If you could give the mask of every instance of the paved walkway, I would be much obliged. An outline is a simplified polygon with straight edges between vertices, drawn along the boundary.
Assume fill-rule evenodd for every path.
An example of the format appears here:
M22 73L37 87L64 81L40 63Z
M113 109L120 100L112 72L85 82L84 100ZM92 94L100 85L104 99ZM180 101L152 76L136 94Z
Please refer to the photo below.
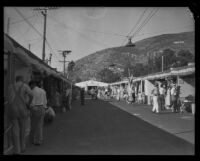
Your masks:
M113 101L105 100L107 101L111 104L135 116L140 118L145 121L146 121L151 124L166 131L186 140L187 141L193 144L194 144L195 140L195 119L193 114L191 113L182 113L184 114L176 113L172 113L171 110L161 111L161 113L160 114L156 114L151 112L152 108L153 107L149 105L137 104L127 104L127 103L123 101L117 102L119 101L111 100Z
M79 101L74 101L71 111L57 115L53 123L44 127L44 144L40 146L29 146L24 154L29 155L35 155L39 154L48 155L65 155L69 154L97 155L95 154L104 155L108 154L111 155L149 155L194 155L194 147L192 144L165 131L152 125L133 115L120 109L113 105L105 101L99 100L86 100L85 106L81 106Z

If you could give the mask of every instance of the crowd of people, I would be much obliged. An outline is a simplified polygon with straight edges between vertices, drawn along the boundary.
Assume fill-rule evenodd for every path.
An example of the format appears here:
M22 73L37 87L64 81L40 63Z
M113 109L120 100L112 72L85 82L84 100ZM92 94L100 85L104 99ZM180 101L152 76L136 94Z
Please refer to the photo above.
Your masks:
M66 106L68 101L69 104L70 94L71 96L69 89L66 89L64 94L60 94L57 90L54 94L53 99L54 100L47 100L47 95L40 82L35 81L31 81L27 85L23 80L23 76L17 76L14 84L10 84L8 91L8 105L7 112L8 118L12 125L12 137L14 149L14 154L19 155L26 150L26 139L27 121L30 120L30 124L29 126L30 130L29 135L29 143L37 146L42 144L44 140L43 137L43 129L45 118L49 121L50 120L52 121L55 116L55 109L59 107L70 108ZM54 103L50 104L51 101Z
M152 112L159 113L161 111L167 110L170 109L173 111L171 112L180 112L180 108L181 104L179 97L180 99L180 86L173 82L168 82L166 86L166 84L161 84L160 87L158 83L155 83L155 86L153 90L152 89L153 106Z
M179 97L180 93L180 86L177 86L177 84L171 81L167 82L164 82L159 84L155 82L155 86L151 93L151 95L150 100L153 105L153 107L152 111L156 113L158 113L161 111L167 110L171 110L173 112L180 112L180 108L181 104ZM135 103L142 104L146 104L147 102L147 97L144 92L141 92L137 90L133 84L129 84L124 86L120 85L116 86L101 87L95 88L90 91L92 98L110 99L114 99L118 101L123 100L121 101L126 101L126 103L131 104ZM97 96L95 98L94 94L95 95Z

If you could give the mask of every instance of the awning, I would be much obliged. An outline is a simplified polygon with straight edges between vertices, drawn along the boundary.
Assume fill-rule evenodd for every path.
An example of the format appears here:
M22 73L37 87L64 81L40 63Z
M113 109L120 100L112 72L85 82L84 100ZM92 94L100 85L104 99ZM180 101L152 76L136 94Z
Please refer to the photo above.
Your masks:
M4 52L10 52L14 54L18 58L27 66L31 67L33 69L42 73L45 72L48 74L46 75L52 75L67 82L69 82L69 81L61 76L60 73L52 69L40 59L38 58L32 53L27 50L14 40L8 36L9 35L4 34ZM15 42L18 45L14 45Z

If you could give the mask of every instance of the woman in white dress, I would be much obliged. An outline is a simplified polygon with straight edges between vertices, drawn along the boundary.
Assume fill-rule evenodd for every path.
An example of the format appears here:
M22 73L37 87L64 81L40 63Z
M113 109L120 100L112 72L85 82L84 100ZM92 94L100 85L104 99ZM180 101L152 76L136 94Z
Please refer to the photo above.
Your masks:
M120 100L120 87L117 87L117 92L116 97L119 102Z
M166 109L170 109L171 101L171 90L170 86L168 86L167 91L167 93L165 99L165 105Z

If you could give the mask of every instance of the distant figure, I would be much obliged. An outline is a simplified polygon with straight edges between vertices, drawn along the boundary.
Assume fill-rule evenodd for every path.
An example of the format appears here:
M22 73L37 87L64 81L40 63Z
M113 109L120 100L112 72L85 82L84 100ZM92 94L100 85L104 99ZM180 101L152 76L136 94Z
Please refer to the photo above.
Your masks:
M95 91L93 87L90 91L91 95L91 99L94 99Z
M85 91L83 87L80 91L80 95L81 105L85 105Z
M159 95L160 99L160 104L161 110L165 110L165 94L166 92L164 86L165 85L161 85L159 89L160 97Z
M120 89L121 88L117 87L117 93L116 97L119 102L120 100Z
M171 92L172 106L172 112L180 112L178 111L177 98L177 88L175 83L173 84L172 85Z
M132 97L133 101L131 102L135 102L135 90L133 86L132 88L132 92L131 90L132 94Z
M166 93L165 102L165 107L166 109L170 109L171 103L171 89L169 85L168 85Z
M154 112L159 113L159 109L158 100L159 93L158 84L155 84L155 86L153 90L152 89L153 101L153 107L152 112Z

